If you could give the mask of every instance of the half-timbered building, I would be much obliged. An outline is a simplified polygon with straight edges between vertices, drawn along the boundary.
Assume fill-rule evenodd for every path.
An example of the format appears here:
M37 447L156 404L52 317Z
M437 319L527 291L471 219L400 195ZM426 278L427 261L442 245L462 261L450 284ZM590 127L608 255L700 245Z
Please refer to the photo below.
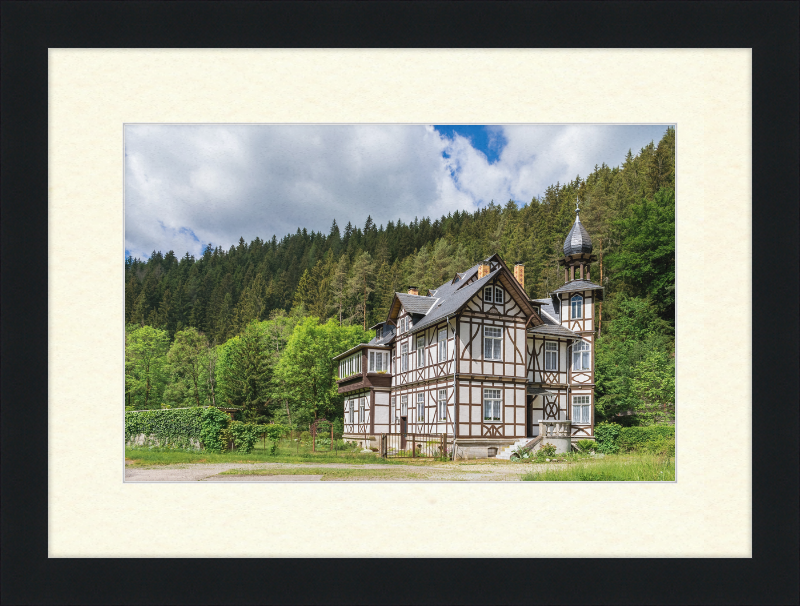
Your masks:
M524 289L524 266L519 262L511 269L495 254L422 296L414 286L405 293L395 293L387 318L373 327L377 334L372 340L335 356L338 363L338 392L344 395L344 438L375 446L381 434L446 435L459 453L473 458L508 454L512 446L533 442L542 430L555 424L572 442L594 436L594 370L595 304L602 299L602 286L591 282L592 242L576 211L576 220L565 241L563 260L565 283L542 299L529 299Z

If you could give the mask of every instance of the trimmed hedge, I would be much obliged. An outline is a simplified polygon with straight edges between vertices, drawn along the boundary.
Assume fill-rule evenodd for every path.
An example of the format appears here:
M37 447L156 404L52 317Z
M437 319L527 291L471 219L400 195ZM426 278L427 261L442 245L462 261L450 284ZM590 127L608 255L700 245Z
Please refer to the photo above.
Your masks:
M228 424L228 416L218 409L209 407L195 407L183 409L160 409L125 412L125 439L128 444L139 436L145 436L145 445L190 450L200 447L219 452L222 448L222 442L219 438L220 431Z
M674 454L675 427L671 425L652 425L650 426L643 426L622 428L617 439L617 445L624 451L641 451L655 453Z

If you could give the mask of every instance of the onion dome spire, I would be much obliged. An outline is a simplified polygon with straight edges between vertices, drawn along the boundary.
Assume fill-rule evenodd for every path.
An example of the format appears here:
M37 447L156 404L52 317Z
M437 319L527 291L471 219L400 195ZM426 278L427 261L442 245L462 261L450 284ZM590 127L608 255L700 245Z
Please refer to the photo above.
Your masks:
M582 224L579 217L579 208L577 200L576 202L576 217L575 222L568 235L564 243L563 250L565 256L569 256L575 254L587 253L591 254L593 249L592 243L588 233Z

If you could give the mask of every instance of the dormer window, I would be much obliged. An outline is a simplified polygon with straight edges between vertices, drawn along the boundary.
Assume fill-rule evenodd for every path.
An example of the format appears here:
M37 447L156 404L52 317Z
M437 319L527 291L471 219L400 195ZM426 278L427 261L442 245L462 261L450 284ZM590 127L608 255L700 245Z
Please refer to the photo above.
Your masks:
M576 294L571 299L571 319L581 319L583 316L583 296Z
M494 302L497 303L502 304L504 301L504 291L500 288L495 286L494 291Z

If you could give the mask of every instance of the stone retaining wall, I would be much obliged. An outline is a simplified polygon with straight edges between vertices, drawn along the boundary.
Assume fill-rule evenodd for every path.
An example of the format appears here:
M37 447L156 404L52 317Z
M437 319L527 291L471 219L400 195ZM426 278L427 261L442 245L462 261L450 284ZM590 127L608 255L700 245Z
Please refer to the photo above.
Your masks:
M126 445L131 446L160 446L159 440L152 435L139 434L126 441ZM190 439L190 447L198 451L202 448L199 440L195 439Z

